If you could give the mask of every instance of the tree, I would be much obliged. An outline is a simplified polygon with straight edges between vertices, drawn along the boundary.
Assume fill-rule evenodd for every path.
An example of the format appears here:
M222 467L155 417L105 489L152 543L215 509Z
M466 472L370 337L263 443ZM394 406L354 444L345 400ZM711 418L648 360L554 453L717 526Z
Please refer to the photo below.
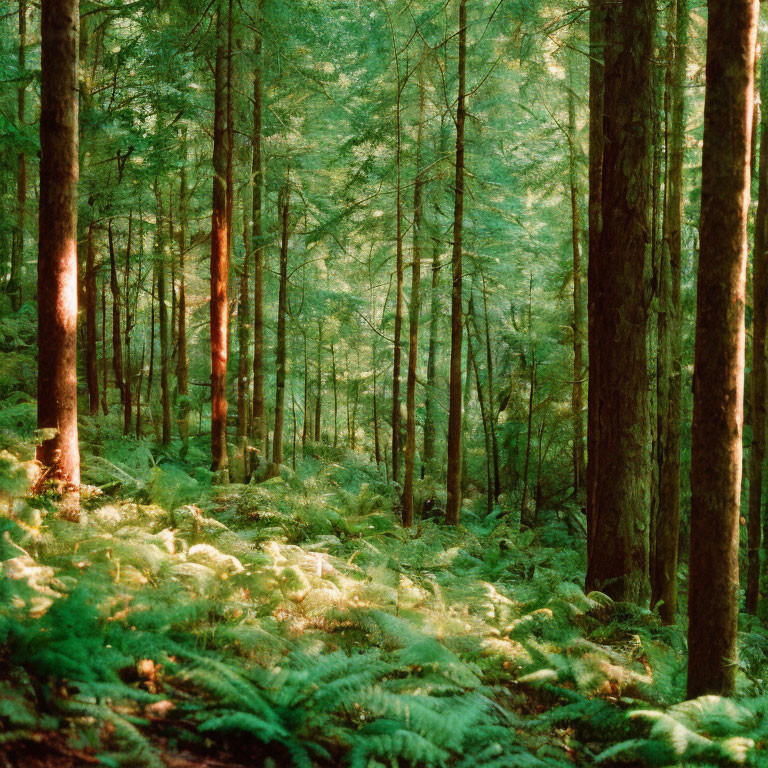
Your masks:
M466 0L460 0L459 9L458 76L458 98L456 110L456 157L452 260L451 337L449 385L449 410L446 523L458 526L461 506L462 402L462 390L461 371L463 322L462 317L462 237L464 202L464 133L466 113L466 58L467 18Z
M680 506L680 434L682 377L681 272L684 143L685 135L685 83L688 19L688 0L677 0L669 5L667 36L667 101L670 113L668 142L669 150L663 230L662 259L659 283L658 356L658 448L657 452L659 492L657 516L651 531L654 556L650 566L651 588L651 605L657 607L664 623L674 623L677 606L677 577Z
M218 0L216 14L216 58L215 65L213 167L214 172L212 206L210 297L211 369L211 428L212 469L225 483L228 479L228 460L226 440L227 413L226 376L228 353L228 312L227 289L229 265L229 242L226 183L227 165L226 136L226 93L227 89L226 64L226 19L223 8L223 0Z
M80 463L77 420L76 332L77 324L77 234L78 130L77 83L78 0L51 0L43 5L41 18L42 72L41 79L38 277L37 284L38 312L38 348L37 425L41 439L35 455L43 468L42 479L51 479L63 487L77 489L80 484Z
M742 447L744 344L744 299L746 268L746 220L749 201L749 160L751 140L753 69L758 2L751 0L709 0L700 229L691 456L691 534L690 553L688 695L694 697L710 693L727 695L734 690L736 663L739 517Z
M589 460L593 465L592 487L588 489L590 535L586 589L603 591L615 599L642 602L648 598L649 517L648 504L650 468L649 461L646 350L647 301L644 278L645 251L648 244L649 160L651 125L651 65L655 11L650 0L626 0L620 5L607 7L603 110L604 118L604 154L602 172L601 226L599 245L590 255L589 287L592 309L590 351L595 348L597 368L590 370L590 390L593 401L588 428L591 432Z
M415 401L418 354L418 339L420 304L421 255L422 203L424 177L421 167L421 146L423 134L425 95L423 68L419 67L419 111L416 144L416 174L413 197L413 222L412 275L409 314L409 348L407 378L406 407L407 415L405 457L405 469L402 498L402 520L405 527L412 526L414 510L413 487L416 447L416 428Z

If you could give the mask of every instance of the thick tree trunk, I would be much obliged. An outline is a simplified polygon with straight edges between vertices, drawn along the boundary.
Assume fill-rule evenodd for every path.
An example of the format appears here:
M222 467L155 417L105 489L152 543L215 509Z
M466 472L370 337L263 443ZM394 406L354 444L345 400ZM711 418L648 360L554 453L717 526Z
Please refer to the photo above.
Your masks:
M730 695L734 690L737 648L739 513L741 477L744 351L744 306L746 263L746 223L749 200L749 160L752 116L753 70L758 3L754 0L710 0L709 5L700 227L691 457L691 538L690 551L688 695L694 697L706 694Z
M10 279L8 288L12 309L16 312L20 307L23 299L22 282L22 272L27 189L26 166L26 154L23 149L17 152L16 165L16 219L12 243ZM27 0L19 0L18 15L19 44L18 49L18 68L22 76L17 92L17 128L22 131L25 121L26 87L25 67L27 38Z
M254 35L253 110L253 128L252 141L253 149L252 166L253 188L252 221L252 247L254 262L254 321L253 379L252 434L256 444L261 448L266 439L263 374L263 257L262 230L262 169L261 146L262 118L262 86L261 77L262 55L262 39L260 26ZM261 21L264 0L259 1L259 26Z
M435 470L435 443L436 439L435 406L434 392L437 378L436 372L438 327L440 312L439 279L441 266L439 248L439 242L436 238L433 242L432 255L432 270L427 368L427 381L425 401L424 440L422 462L422 475L426 469L433 474Z
M187 198L186 173L186 129L183 129L182 140L184 159L180 170L179 189L179 228L178 232L179 264L178 330L177 377L177 388L179 397L178 414L178 423L179 435L185 448L189 438L189 371L187 349L186 298L186 288L185 265L187 234Z
M462 248L464 181L464 129L465 125L467 13L466 0L459 0L458 93L456 120L456 166L453 231L452 266L451 343L449 385L449 408L446 523L456 526L459 522L461 505L462 391L461 369L463 324L462 317Z
M650 458L648 440L648 388L646 342L647 302L645 291L645 257L649 234L648 220L652 91L651 72L655 10L650 0L626 0L620 5L611 5L606 12L606 33L604 95L604 162L602 176L602 228L598 250L590 255L590 303L594 303L590 347L595 349L598 367L590 372L590 393L595 401L589 428L592 433L590 461L595 462L590 508L590 538L586 591L601 590L615 599L642 603L648 600Z
M272 460L269 474L277 474L283 459L283 439L285 388L286 372L286 325L287 303L287 275L290 190L286 179L286 184L281 191L279 205L282 228L279 275L278 315L276 349L276 392Z
M662 260L660 279L658 335L659 393L657 400L658 416L658 446L657 453L659 490L657 520L652 532L654 558L651 563L651 606L657 606L663 623L674 623L677 607L677 575L679 530L681 385L682 371L681 301L682 199L685 117L684 88L685 84L688 17L687 0L671 2L668 33L670 46L668 82L670 115L669 146Z
M86 378L89 396L89 412L91 416L97 415L99 410L99 390L97 358L96 304L97 300L94 234L94 224L92 220L88 226L86 250L85 281L86 348L85 355Z
M578 498L584 480L584 438L583 415L583 324L579 202L578 163L576 148L577 135L576 116L576 98L573 77L574 64L572 54L569 64L568 100L569 162L569 179L571 206L571 232L573 283L573 381L572 389L573 473L573 498Z
M588 337L589 379L596 382L599 374L599 349L596 343L595 329L597 308L597 295L600 237L602 226L602 180L604 145L605 141L603 131L605 16L604 0L589 0L590 15L589 26L589 189L588 210L589 244L588 279ZM591 562L596 520L593 512L595 508L597 468L599 460L596 441L598 416L595 387L588 386L587 471L586 475L587 493L587 560Z
M226 439L227 414L226 375L228 352L228 310L227 289L229 266L229 241L226 192L227 159L226 138L226 52L224 2L217 0L217 45L215 70L213 165L214 172L212 206L210 300L211 366L211 433L212 471L220 475L218 481L228 482L228 461Z
M425 93L423 74L423 68L419 67L419 112L417 132L415 161L417 172L414 185L413 214L412 277L409 311L409 345L406 400L406 427L405 468L402 499L402 521L405 528L413 525L414 511L413 489L416 448L416 406L415 402L418 356L418 336L421 301L420 292L421 268L421 246L422 202L423 177L421 166L421 147L423 132Z
M77 49L79 13L78 0L50 0L42 6L41 22L42 58L40 132L39 236L37 289L38 307L38 339L37 428L44 431L41 444L36 448L36 457L43 468L43 479L51 479L62 487L76 489L80 484L80 464L77 421L77 370L76 365L77 297L77 213L78 151Z

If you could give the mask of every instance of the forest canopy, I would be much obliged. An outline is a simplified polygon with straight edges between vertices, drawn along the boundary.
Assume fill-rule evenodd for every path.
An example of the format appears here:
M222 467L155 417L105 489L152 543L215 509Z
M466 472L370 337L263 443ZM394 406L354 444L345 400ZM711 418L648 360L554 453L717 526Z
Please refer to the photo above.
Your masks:
M768 16L755 0L43 0L2 0L0 21L0 765L36 766L382 766L764 765L768 727L768 522L765 499L768 291Z

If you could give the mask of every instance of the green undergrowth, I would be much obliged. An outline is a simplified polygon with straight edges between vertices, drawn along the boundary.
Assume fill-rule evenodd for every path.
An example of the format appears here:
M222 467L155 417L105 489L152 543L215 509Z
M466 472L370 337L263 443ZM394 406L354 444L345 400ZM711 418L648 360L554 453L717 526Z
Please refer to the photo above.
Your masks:
M757 624L744 627L739 699L704 698L684 704L684 636L681 627L662 628L651 614L583 591L583 544L558 514L543 515L538 532L523 531L501 510L486 518L467 510L458 532L426 519L407 532L396 525L392 496L377 469L358 456L317 453L293 471L260 484L214 487L193 441L183 459L143 443L105 440L85 423L87 483L79 522L62 520L53 497L24 498L29 467L8 451L0 453L0 559L5 576L0 584L0 753L62 733L71 747L106 766L162 766L173 751L224 756L234 765L391 767L396 766L503 766L768 764L761 748L768 732L768 700L761 690L767 635Z

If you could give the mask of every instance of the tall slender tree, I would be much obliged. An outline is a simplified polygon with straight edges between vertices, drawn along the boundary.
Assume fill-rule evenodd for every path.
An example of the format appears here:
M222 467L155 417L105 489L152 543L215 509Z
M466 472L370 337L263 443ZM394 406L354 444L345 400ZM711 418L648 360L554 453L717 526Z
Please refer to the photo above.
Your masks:
M466 71L467 5L466 0L460 0L459 7L458 74L458 96L456 112L456 151L452 260L451 341L449 379L449 410L446 523L458 526L460 516L461 502L462 412L462 337L463 333L462 306L462 266L464 195L464 158L465 154L464 135L466 112Z
M77 234L78 136L77 62L79 9L78 0L49 0L41 7L41 73L39 227L37 293L38 303L38 339L37 425L42 438L35 455L43 468L43 478L50 478L63 487L76 488L80 486L80 463L77 420L76 336L78 303L77 290Z
M758 0L710 0L709 4L698 278L691 457L691 534L689 567L688 696L732 693L735 684L738 589L739 514L742 456L744 344L744 305L746 266L746 227L749 191L754 56Z
M22 285L22 272L26 210L27 185L26 156L24 149L19 149L16 158L16 218L12 244L10 279L8 287L13 310L18 310L21 305L23 296ZM26 76L25 72L27 39L27 0L19 0L18 11L18 65L20 77L17 93L17 123L19 130L22 130L25 122L26 96Z
M212 471L218 474L221 481L228 481L228 460L226 440L227 412L226 385L226 374L228 354L228 310L227 289L229 266L229 243L226 182L227 172L226 105L227 98L226 39L227 19L224 8L224 0L217 0L216 21L217 44L214 77L213 189L212 208L210 297L211 370L211 429Z

